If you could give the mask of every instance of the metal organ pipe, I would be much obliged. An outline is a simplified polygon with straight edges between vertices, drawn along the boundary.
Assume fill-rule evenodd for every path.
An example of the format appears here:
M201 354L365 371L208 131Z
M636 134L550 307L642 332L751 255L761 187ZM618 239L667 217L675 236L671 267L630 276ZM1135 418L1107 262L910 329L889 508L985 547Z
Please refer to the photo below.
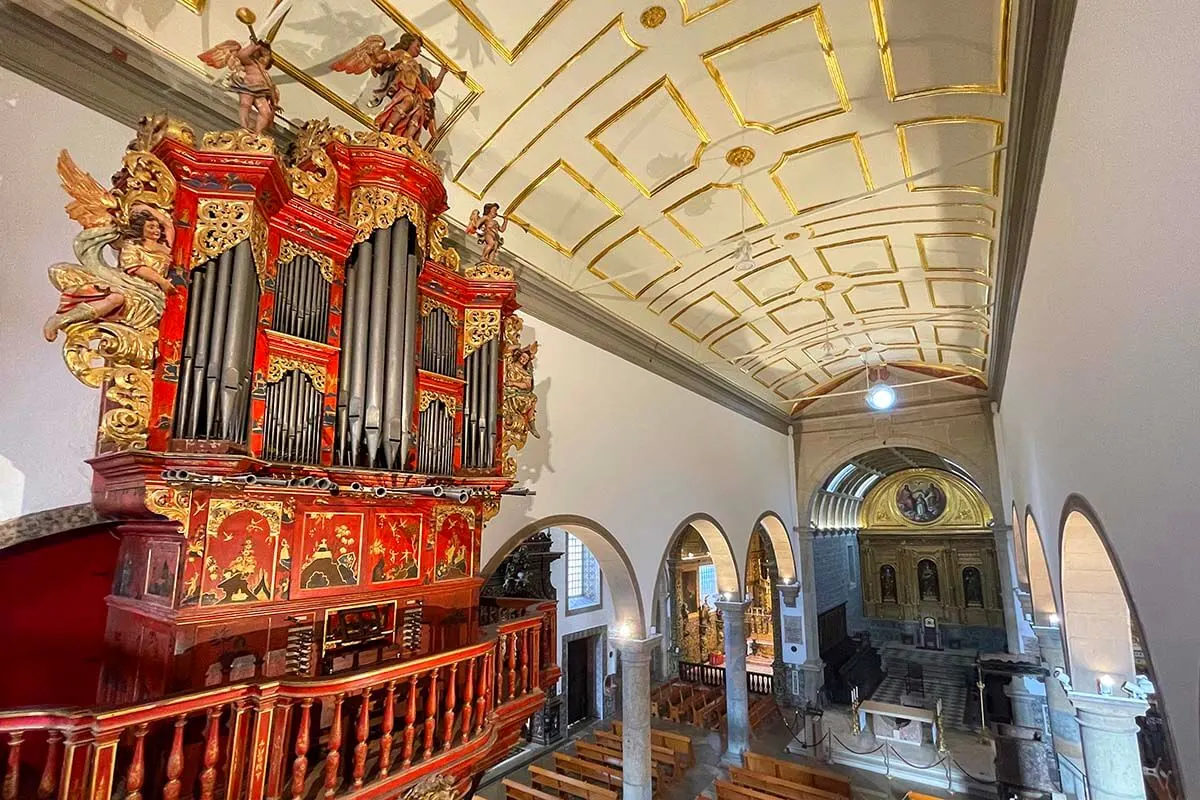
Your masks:
M401 397L400 418L402 422L401 443L394 468L402 470L406 467L412 444L411 422L413 413L416 378L416 327L418 311L417 303L418 299L417 281L423 258L422 254L417 250L415 241L410 236L409 253L407 259L406 292L406 312L403 333L403 350L398 354L401 373Z
M353 262L347 262L345 290L343 296L342 332L340 361L343 378L339 380L335 437L335 463L343 464L350 463L349 454L348 409L350 386L344 376L348 375L346 367L350 360L352 348L350 331L354 328L356 312L355 289L359 272Z
M372 253L372 245L369 239L358 245L355 269L357 274L355 292L356 314L352 333L351 354L348 374L351 386L348 407L350 443L350 458L347 464L358 465L361 449L363 430L363 409L366 390L366 352L368 329L371 312L370 298ZM343 365L343 378L347 374Z
M403 340L409 310L407 274L410 270L409 249L409 227L404 224L393 224L391 231L390 262L385 352L397 360L388 364L385 389L383 416L383 438L385 442L385 467L403 468L402 462L397 466L407 421L402 415L404 372L401 366L404 362Z
M237 416L243 382L247 378L245 352L249 344L249 334L246 323L247 317L253 317L256 307L255 279L249 242L241 242L234 248L230 284L230 300L227 314L221 363L221 390L220 403L223 438L241 442L245 421Z
M390 275L391 237L388 228L376 229L372 236L374 249L372 266L371 307L367 361L365 412L364 416L368 455L366 466L373 467L377 465L382 429L382 410L384 395L388 280Z
M198 336L198 319L204 291L204 283L207 264L193 270L190 274L191 284L188 295L188 302L185 320L185 333L179 374L180 378L175 417L176 435L187 437L188 431L187 425L195 401L192 390L193 384L193 372Z

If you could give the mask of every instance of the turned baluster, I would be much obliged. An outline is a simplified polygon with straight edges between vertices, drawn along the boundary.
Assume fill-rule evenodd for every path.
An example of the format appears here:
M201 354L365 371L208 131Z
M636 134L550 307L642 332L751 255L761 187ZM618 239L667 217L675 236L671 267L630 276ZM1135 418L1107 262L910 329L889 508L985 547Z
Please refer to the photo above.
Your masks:
M215 791L216 775L216 765L218 761L220 744L219 722L223 707L218 706L209 710L205 736L205 745L203 757L203 769L200 776L200 800L213 800Z
M356 743L354 751L354 758L352 775L355 789L362 788L367 754L367 740L369 728L369 717L370 689L364 689L362 692L356 728Z
M476 657L472 657L467 660L467 673L464 685L463 703L461 711L462 743L467 743L471 735L471 726L473 707L475 664Z
M407 768L411 765L413 756L415 731L416 708L418 689L417 684L419 676L415 674L410 677L406 709L405 724L402 758L402 767Z
M38 797L42 800L46 800L54 795L57 788L60 762L61 746L64 736L58 731L50 731L47 736L47 752L43 771L37 791Z
M163 800L178 800L180 792L180 779L183 769L183 735L186 722L186 715L180 715L175 720L172 744L166 766L166 773L167 781L163 790Z
M395 680L387 684L384 702L379 755L379 771L381 777L387 777L390 770L393 736L395 708Z
M424 727L423 754L424 759L429 759L433 751L434 734L437 723L437 685L439 668L434 668L430 673L429 690L426 705L426 715Z
M292 797L298 800L304 796L308 767L307 755L310 741L311 711L313 701L310 697L302 701L295 747L296 756L293 762L292 777Z
M334 695L333 704L332 719L328 742L328 748L324 766L324 796L329 799L335 795L339 776L341 749L343 743L342 724L342 709L344 698L343 694Z
M283 699L276 707L272 728L270 749L265 796L266 800L277 800L282 793L284 761L288 744L287 742L291 719L291 703Z
M484 655L480 665L479 676L479 682L476 702L475 725L476 733L483 728L486 709L487 699L487 688L491 666L491 653L489 652Z
M516 643L518 634L515 632L509 634L508 653L508 699L511 700L517 696L518 691L516 663L517 657L517 647Z
M9 742L6 771L0 795L4 800L14 800L17 794L19 780L20 758L20 750L24 736L23 732L17 731L9 734Z
M531 683L533 688L541 688L541 653L540 648L541 628L539 627L531 629L532 643L530 650L530 665Z
M134 747L132 756L126 772L126 800L141 800L145 774L144 761L144 741L148 728L148 724L142 723L135 726L133 733L134 737Z
M453 727L455 719L456 691L457 661L449 666L449 675L446 685L444 700L445 711L443 717L442 750L451 748L453 741Z
M520 632L520 649L519 653L520 663L520 693L523 694L530 692L530 684L531 672L529 668L529 660L530 650L529 645L530 633L530 629L526 628Z

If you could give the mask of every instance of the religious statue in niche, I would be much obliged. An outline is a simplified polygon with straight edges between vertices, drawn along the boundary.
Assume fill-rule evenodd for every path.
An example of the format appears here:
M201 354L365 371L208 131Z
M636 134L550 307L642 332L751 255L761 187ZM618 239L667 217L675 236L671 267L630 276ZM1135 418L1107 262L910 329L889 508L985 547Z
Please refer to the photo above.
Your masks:
M927 523L935 521L944 513L946 505L946 495L939 485L931 480L919 479L905 482L898 491L896 501L897 509L904 518L915 523Z
M940 586L937 565L931 559L922 559L917 566L917 573L920 601L927 601L940 602Z
M435 96L449 68L439 63L440 71L436 77L417 60L422 57L422 39L407 31L392 48L388 50L384 36L370 35L330 65L334 71L357 75L370 71L380 80L367 104L372 107L384 106L375 119L376 125L382 132L396 134L417 141L423 131L427 131L431 140L438 136Z
M306 514L304 518L306 552L300 569L299 588L307 590L356 585L359 581L359 559L362 524L362 516L357 514L339 514L322 512Z
M966 606L982 608L984 604L983 597L982 575L979 569L975 567L967 567L962 570L963 593Z
M479 264L497 265L498 252L503 243L502 235L507 229L508 219L499 215L499 207L497 203L492 202L484 204L483 211L472 210L466 230L466 235L476 235L478 243L482 249Z
M269 72L273 65L273 56L270 42L258 38L252 28L256 16L247 8L238 8L237 18L249 27L249 41L244 45L236 40L227 40L200 54L197 58L210 67L226 70L226 76L218 83L222 88L239 96L239 121L243 129L261 134L272 126L276 112L282 110L278 90Z
M375 522L375 533L370 549L371 563L371 582L376 584L395 581L414 580L419 577L420 563L421 522L419 517L412 515L393 515L377 514Z
M895 568L891 565L882 565L879 572L881 602L890 603L898 603L896 572Z

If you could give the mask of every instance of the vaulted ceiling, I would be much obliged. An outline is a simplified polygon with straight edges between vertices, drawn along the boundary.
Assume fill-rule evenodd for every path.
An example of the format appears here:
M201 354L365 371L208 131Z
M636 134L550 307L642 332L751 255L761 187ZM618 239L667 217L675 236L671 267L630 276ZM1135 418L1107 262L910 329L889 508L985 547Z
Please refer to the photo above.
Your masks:
M467 76L448 75L437 100L441 134L434 151L445 166L453 218L462 221L484 201L497 202L511 220L504 247L520 259L604 307L741 389L789 411L799 401L831 390L862 369L863 362L919 365L927 375L961 374L982 389L987 374L998 227L1002 212L1012 19L1009 0L844 0L815 4L777 0L664 0L659 3L556 0L297 0L274 36L285 115L292 120L320 117L359 127L375 113L366 104L376 79L331 72L329 63L368 34L381 33L392 45L405 29L422 34L428 54ZM194 53L222 39L245 34L224 1L197 15L176 0L86 0L107 18L151 40L191 68L202 69ZM743 228L752 246L754 267L739 270L734 253ZM265 18L271 3L247 3Z

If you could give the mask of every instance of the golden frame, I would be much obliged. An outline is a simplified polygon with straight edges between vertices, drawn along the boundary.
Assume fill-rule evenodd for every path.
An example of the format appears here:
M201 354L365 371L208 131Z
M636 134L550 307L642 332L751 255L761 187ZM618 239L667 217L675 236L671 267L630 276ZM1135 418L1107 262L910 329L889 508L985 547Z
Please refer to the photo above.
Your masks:
M982 286L985 290L984 308L991 303L992 286L989 281L971 277L931 277L925 279L931 307L941 309L956 309L965 310L974 309L980 307L973 305L942 305L937 302L934 293L934 283L967 283Z
M780 329L787 336L791 336L819 325L823 325L836 318L823 298L800 298L779 306L766 314ZM789 330L776 316L779 312L799 303L817 303L826 314L822 320Z
M944 232L940 233L915 233L914 235L921 265L923 271L935 273L946 272L961 272L978 273L990 278L992 273L992 264L994 256L994 240L990 235L970 232ZM960 238L963 237L985 241L988 245L987 258L987 263L978 268L932 267L929 262L926 246L926 240L944 238Z
M710 137L669 76L665 74L589 132L586 138L602 155L615 168L647 198L652 197L678 180L696 170L700 165L703 153L711 142ZM600 136L610 127L664 87L676 107L695 133L699 143L694 150L690 166L661 182L653 188L648 187L600 140Z
M805 274L794 255L789 254L748 272L734 279L733 283L759 308L767 305L774 300L781 298L795 291L796 287L765 298L760 298L749 288L742 283L759 273L777 266L782 263L789 262L794 270L801 280L801 284L808 282L810 278Z
M630 299L638 300L657 283L681 269L681 265L665 247L647 231L642 227L637 227L608 245L590 261L586 269L599 279L608 281L613 287ZM650 281L636 293L632 292L615 279L610 280L610 276L596 266L600 261L612 251L636 235L641 236L673 264L668 270Z
M815 253L828 274L853 279L865 277L899 273L899 267L888 235L880 235L858 238L814 247ZM834 270L825 255L826 251L833 250L847 246L868 243L882 240L891 268L853 274Z
M681 9L682 19L682 24L686 25L694 21L699 19L712 12L718 10L734 0L712 0L707 6L696 11L691 11L689 7L689 0L678 0Z
M791 196L784 182L778 173L788 162L794 158L837 145L847 143L852 144L866 191L874 191L875 187L870 172L869 166L860 136L856 131L845 135L832 137L785 151L768 171L768 174L779 191L794 216L810 212L845 199L839 198L805 207L800 209Z
M567 257L572 257L592 238L614 222L623 217L623 211L572 166L564 160L560 158L520 192L509 205L505 212L505 216L554 249ZM583 189L609 209L613 215L586 234L571 247L559 242L549 234L515 213L518 207L541 185L560 169L579 184Z
M462 0L448 0L449 4L456 9L459 13L508 64L514 63L521 54L572 0L557 0L522 37L511 50L503 43L492 29Z
M709 344L708 349L717 356L728 361L732 359L751 354L760 349L771 342L770 338L764 334L751 322L744 322L716 338ZM722 341L737 332L745 328L749 329L762 340L760 344L747 350L742 354L725 355L716 350L716 346ZM710 331L710 335L725 324Z
M711 190L735 190L741 194L743 201L758 219L760 223L745 229L745 233L750 233L768 224L767 220L743 183L729 183L711 182L688 194L663 210L662 214L691 242L698 248L707 247L673 215L676 210L687 203Z
M911 308L904 281L898 280L886 280L884 281L874 281L854 284L841 293L844 300L852 314L856 315L876 312ZM865 288L874 286L893 285L899 286L900 295L903 305L899 306L887 306L875 309L861 310L855 307L849 293L857 289Z
M874 346L881 348L904 347L920 347L922 341L919 333L916 328L915 324L900 325L891 325L874 328L870 330L860 331ZM872 335L888 330L911 330L913 341L904 343L884 342L877 341Z
M695 342L701 343L710 335L728 323L741 318L742 314L727 301L717 291L711 291L690 303L671 317L669 321L672 326L686 335ZM720 322L699 336L677 322L678 318L700 303L705 301L712 296L732 314L732 319Z
M202 15L206 8L207 0L176 0L195 14Z
M779 19L701 54L701 58L709 74L717 86L730 109L741 126L755 128L773 134L783 133L805 124L822 120L851 111L851 103L821 6L818 4ZM751 120L745 116L724 79L716 62L721 57L757 39L767 36L793 24L810 18L822 50L829 78L838 97L838 108L805 117L778 127L762 122Z
M913 179L913 172L908 148L907 131L911 128L933 125L956 124L986 124L994 126L994 147L1002 147L1004 140L1004 122L986 117L963 115L920 118L895 123L895 127L902 166L905 174L907 188L910 192L955 190L975 192L997 197L1000 184L1001 153L999 151L991 153L992 163L989 187L958 184L917 186Z
M1010 15L1010 0L1001 0L1001 17L998 35L995 72L998 79L989 84L946 84L905 92L898 91L884 5L885 0L869 0L876 42L878 47L887 95L891 102L940 94L965 93L979 93L997 95L1004 95L1007 91Z
M751 377L762 386L769 389L780 384L787 379L793 377L803 369L793 361L790 356L780 355L772 360L764 364L751 373ZM781 361L785 361L792 366L792 370L768 384L760 379L758 375Z
M799 369L796 372L779 381L772 385L771 390L781 399L789 401L804 397L806 393L820 386L822 382L813 377L807 370ZM802 390L799 395L790 396L780 390L784 385L800 378L803 378L811 382L810 386Z
M819 238L839 232L817 233L814 228L819 225L842 220L854 218L871 214L911 209L940 208L977 208L989 212L990 220L986 224L994 228L996 221L996 210L985 203L955 202L942 202L938 203L927 203L905 204L879 207L833 216L800 224L809 231L809 238ZM887 220L873 224L879 226L915 223L920 220ZM963 221L967 218L946 218L946 221ZM864 225L858 227L863 228L872 226Z

